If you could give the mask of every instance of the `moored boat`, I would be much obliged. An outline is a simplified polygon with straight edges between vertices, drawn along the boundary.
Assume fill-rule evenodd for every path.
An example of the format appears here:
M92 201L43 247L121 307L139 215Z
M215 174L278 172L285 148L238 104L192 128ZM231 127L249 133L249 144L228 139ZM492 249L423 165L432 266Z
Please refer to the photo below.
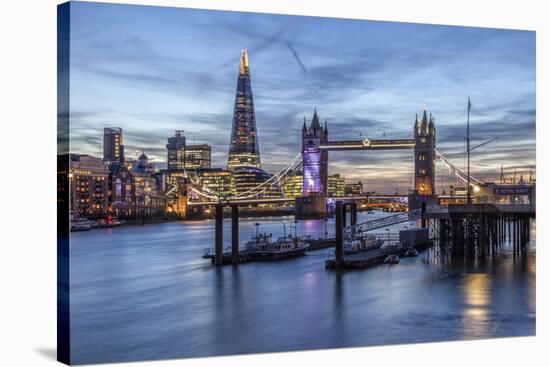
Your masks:
M279 260L304 255L309 246L309 245L299 239L299 238L289 235L287 236L278 238L275 242L262 244L255 249L255 256L256 260L264 260L268 261Z
M404 252L403 256L408 257L416 257L418 256L418 252L415 248L411 247Z
M97 226L97 223L84 217L81 217L76 214L72 212L71 211L70 218L70 231L72 232L83 231L87 231Z
M399 264L400 260L399 256L394 254L391 254L386 257L383 262L386 264L394 265L395 264Z

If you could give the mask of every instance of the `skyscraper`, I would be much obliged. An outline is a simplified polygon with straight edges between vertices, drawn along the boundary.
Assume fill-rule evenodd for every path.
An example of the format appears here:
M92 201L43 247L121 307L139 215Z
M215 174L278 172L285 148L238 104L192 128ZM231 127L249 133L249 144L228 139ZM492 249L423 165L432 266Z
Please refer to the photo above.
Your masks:
M197 145L186 145L185 152L185 165L186 169L209 168L211 167L211 146L207 144L199 144Z
M184 135L183 136L184 131L180 130L175 130L175 136L169 137L167 143L166 147L167 151L167 166L168 170L183 170L185 167L185 155L186 139Z
M228 159L228 169L232 170L238 166L249 166L260 167L260 159L254 106L248 58L248 51L244 48L241 52L238 79L236 93L230 145Z
M104 127L103 160L108 163L124 163L124 149L122 137L122 128L116 127Z

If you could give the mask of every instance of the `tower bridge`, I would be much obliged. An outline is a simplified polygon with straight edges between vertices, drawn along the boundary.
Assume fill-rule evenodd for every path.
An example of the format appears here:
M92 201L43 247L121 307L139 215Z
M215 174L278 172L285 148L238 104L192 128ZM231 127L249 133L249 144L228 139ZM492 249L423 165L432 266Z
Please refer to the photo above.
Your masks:
M301 218L322 217L326 215L326 209L329 151L376 150L395 150L408 149L413 150L414 158L415 198L420 200L412 200L409 205L422 201L434 201L435 189L436 130L433 116L428 117L427 112L424 111L421 121L416 116L412 139L373 139L365 138L361 140L337 141L330 141L327 121L322 128L315 108L310 126L306 124L305 117L302 129L303 189L302 198L297 198L296 205L296 217Z

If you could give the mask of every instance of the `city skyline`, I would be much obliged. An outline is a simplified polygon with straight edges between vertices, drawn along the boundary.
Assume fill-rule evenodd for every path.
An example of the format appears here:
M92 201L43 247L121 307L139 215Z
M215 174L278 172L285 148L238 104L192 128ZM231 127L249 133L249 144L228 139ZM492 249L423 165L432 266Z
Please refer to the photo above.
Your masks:
M101 156L102 146L101 131L108 126L123 127L127 158L135 151L144 151L156 162L166 162L165 140L176 130L185 130L189 142L209 143L212 147L212 167L224 167L227 161L240 49L247 48L250 52L258 134L261 142L262 167L271 172L289 162L300 150L300 133L304 116L310 121L315 106L322 121L327 120L331 139L381 138L385 135L394 138L412 138L415 115L426 109L434 112L437 128L438 149L460 166L463 159L467 96L472 98L472 139L479 142L496 136L498 140L476 151L472 161L472 174L497 180L503 163L508 173L515 168L535 170L535 32L306 17L102 4L73 3L74 40L71 57L71 148L72 152ZM374 190L390 187L404 190L412 186L413 157L409 151L379 152L330 153L329 173L340 173L350 181L361 180ZM453 181L439 164L437 170L438 184Z

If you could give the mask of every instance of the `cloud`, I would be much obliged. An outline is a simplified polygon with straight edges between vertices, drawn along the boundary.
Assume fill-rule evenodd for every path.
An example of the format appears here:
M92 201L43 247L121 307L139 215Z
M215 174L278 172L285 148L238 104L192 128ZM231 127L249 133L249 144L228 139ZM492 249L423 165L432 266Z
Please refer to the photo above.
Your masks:
M491 177L498 175L500 166L532 168L535 162L535 38L533 32L305 17L169 8L77 3L74 8L75 24L71 41L71 148L85 153L102 155L102 129L106 126L121 126L124 131L124 141L128 151L143 150L155 161L164 161L166 140L176 129L185 130L188 140L212 144L214 166L226 166L240 48L249 48L256 114L262 163L267 170L276 170L292 159L301 149L300 135L304 115L309 121L316 106L322 121L327 120L331 140L357 139L366 136L372 138L411 138L415 115L426 109L436 116L438 149L457 165L463 161L467 96L472 96L472 141L477 143L496 136L498 140L474 152L475 175ZM330 153L330 171L342 173L348 180L361 180L378 190L410 187L412 180L412 151L384 152ZM438 175L446 175L445 170L438 167ZM444 184L447 178L440 177L437 181Z

